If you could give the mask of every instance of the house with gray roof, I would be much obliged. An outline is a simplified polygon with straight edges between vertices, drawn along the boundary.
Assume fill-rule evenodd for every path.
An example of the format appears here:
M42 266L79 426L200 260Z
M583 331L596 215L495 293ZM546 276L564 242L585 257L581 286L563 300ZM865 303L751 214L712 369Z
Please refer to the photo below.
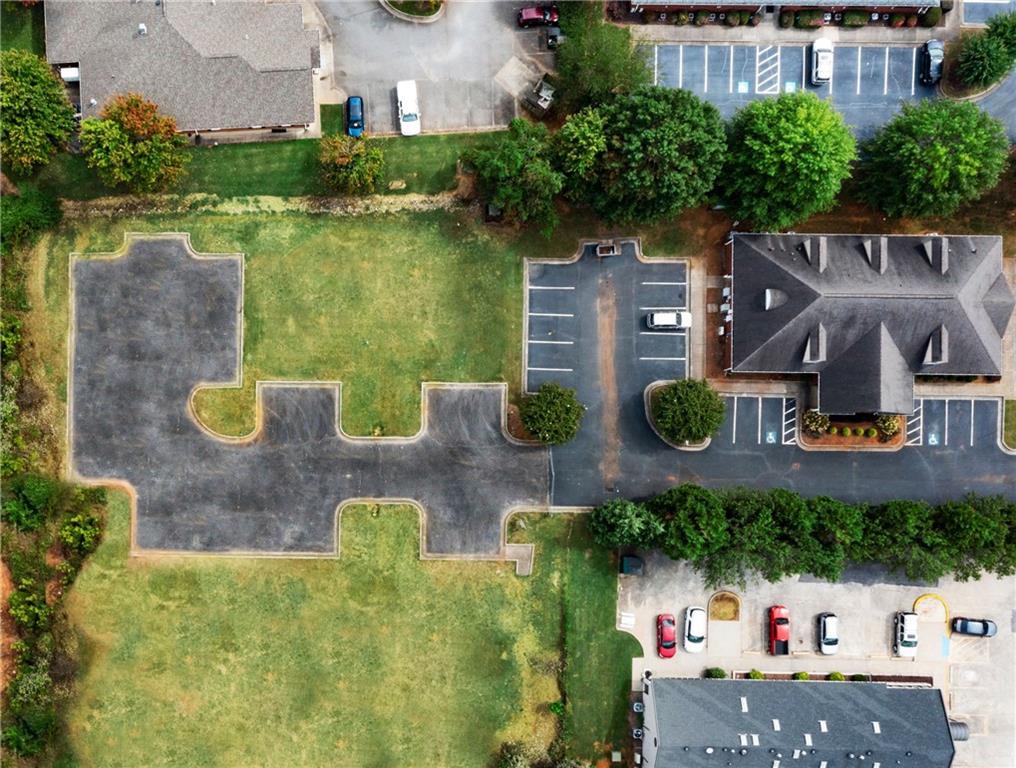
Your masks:
M1016 304L1003 272L1001 238L992 236L760 234L733 233L729 243L730 293L728 340L729 373L812 374L817 375L816 409L827 414L888 413L908 414L913 410L914 376L1001 376L1005 365L1002 340Z
M950 768L954 757L953 732L940 690L928 687L874 683L799 681L682 679L649 677L643 679L643 727L641 755L644 768L853 768ZM962 724L956 724L957 739L966 738Z
M84 118L96 115L113 95L138 92L157 104L162 112L175 118L179 131L194 134L228 131L257 131L250 139L269 134L294 136L316 120L312 69L318 65L318 31L305 29L299 3L171 0L93 0L86 2L50 0L44 4L47 57L69 83L79 82L79 110Z

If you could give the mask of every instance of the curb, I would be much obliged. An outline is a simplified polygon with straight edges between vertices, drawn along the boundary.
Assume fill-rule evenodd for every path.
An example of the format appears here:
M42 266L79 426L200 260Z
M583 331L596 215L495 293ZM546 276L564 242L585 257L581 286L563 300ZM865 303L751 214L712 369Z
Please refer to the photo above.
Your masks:
M672 448L683 451L693 452L702 451L709 447L711 443L711 437L707 437L703 442L694 444L688 443L682 445L674 442L663 436L657 429L651 416L651 397L654 391L672 382L660 380L652 383L645 388L643 396L645 416L649 425L658 438Z
M447 5L447 0L443 1L438 9L435 13L428 16L417 16L412 14L408 14L395 8L386 0L378 0L381 6L390 14L394 17L401 20L416 24L432 24L444 17Z

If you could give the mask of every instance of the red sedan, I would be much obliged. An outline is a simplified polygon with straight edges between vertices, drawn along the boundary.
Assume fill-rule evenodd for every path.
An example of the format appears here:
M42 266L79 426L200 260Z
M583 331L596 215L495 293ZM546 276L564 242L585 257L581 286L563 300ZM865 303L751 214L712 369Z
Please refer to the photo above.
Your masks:
M556 24L559 19L559 13L557 7L553 5L540 5L538 6L531 6L522 8L518 13L518 26L525 28L535 26L545 26Z
M773 655L787 655L789 651L790 632L789 611L785 606L779 605L769 607L769 652Z
M657 648L659 656L663 658L670 658L674 656L676 652L676 624L675 617L671 614L660 614L657 618Z

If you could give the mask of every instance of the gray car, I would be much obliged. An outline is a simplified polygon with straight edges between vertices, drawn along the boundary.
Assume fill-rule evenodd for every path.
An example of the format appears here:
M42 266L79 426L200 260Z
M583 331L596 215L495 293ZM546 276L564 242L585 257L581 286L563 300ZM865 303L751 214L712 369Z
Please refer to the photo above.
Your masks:
M944 56L944 45L941 40L933 39L926 42L921 52L920 81L927 85L933 85L939 82L942 76L942 72Z

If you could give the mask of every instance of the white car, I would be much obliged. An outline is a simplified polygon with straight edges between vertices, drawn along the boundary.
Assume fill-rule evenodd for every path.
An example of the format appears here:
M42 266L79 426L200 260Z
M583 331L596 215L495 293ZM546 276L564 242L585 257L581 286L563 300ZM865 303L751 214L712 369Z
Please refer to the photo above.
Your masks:
M687 329L691 327L692 320L690 312L684 311L663 311L661 312L653 312L647 315L646 321L647 325L650 329L659 329L670 330Z
M822 37L815 40L812 45L811 83L816 86L831 81L833 68L833 44L830 39Z
M915 612L896 612L894 617L893 634L893 651L896 656L904 658L915 658L917 654L918 640L918 618Z
M396 89L400 131L403 136L414 136L420 134L421 126L416 84L415 80L398 81Z
M705 609L697 606L686 608L685 617L683 646L687 653L699 653L704 650L707 630L707 615Z
M820 652L824 655L833 655L837 653L839 644L838 623L838 619L836 615L832 613L825 612L818 615L818 626L819 648Z

